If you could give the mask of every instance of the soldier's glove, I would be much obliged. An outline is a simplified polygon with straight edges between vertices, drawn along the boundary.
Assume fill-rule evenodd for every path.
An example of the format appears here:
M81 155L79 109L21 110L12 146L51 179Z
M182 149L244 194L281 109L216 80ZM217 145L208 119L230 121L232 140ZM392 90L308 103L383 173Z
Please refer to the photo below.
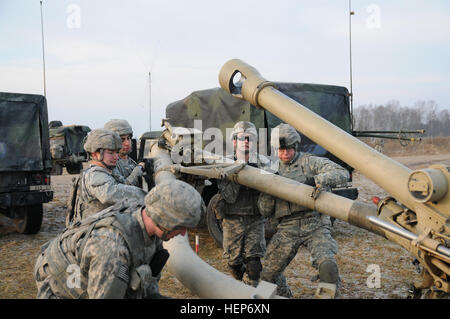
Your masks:
M147 175L152 176L154 172L154 168L153 166L154 160L150 158L145 158L147 159L143 159L144 164L144 169L147 174Z
M220 191L221 196L226 202L230 204L234 204L236 201L238 197L240 189L241 189L241 185L226 179L222 180L219 180L218 183L219 193Z
M330 192L331 191L331 187L330 186L318 184L318 185L315 186L315 188L310 196L315 200L316 199L317 199L322 191L326 191Z
M143 159L139 161L139 163L144 162L144 167L142 168L144 172L143 178L144 178L148 186L148 190L152 189L155 185L153 178L154 171L153 164L154 160L149 158L145 159Z
M167 261L170 255L168 251L165 249L161 249L155 253L150 263L150 267L152 271L152 275L153 277L157 277L159 275Z
M304 184L315 187L316 186L314 177L307 177L305 182L304 183Z

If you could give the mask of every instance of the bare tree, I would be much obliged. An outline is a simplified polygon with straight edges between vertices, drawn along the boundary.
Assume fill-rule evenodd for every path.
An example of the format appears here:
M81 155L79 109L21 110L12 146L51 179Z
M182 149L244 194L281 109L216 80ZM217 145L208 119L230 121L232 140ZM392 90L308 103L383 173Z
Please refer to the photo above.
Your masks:
M426 101L420 100L415 103L413 107L401 106L399 101L395 100L391 100L384 105L363 105L354 109L355 126L355 130L411 130L426 129L426 136L446 136L450 135L450 112L446 109L441 110L437 103L432 100Z

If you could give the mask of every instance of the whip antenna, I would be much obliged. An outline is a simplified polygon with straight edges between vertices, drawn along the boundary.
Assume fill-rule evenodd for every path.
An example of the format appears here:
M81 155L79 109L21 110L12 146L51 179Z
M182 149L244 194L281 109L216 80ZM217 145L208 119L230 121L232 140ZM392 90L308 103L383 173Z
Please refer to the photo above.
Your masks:
M42 49L43 67L43 82L44 92L44 96L46 96L46 77L45 64L45 60L44 41L44 33L43 22L42 3L44 1L40 1L41 22L41 26L42 42Z

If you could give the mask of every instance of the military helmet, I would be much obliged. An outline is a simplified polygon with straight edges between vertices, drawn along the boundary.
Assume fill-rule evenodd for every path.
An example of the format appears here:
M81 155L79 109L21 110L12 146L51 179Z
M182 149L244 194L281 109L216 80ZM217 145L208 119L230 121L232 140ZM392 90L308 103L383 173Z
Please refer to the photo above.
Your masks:
M95 129L90 132L87 136L84 144L84 148L87 152L92 153L98 151L99 149L120 150L122 147L122 142L119 134L113 131L105 129Z
M167 230L172 230L178 227L182 227L191 228L196 226L200 220L201 215L202 199L199 193L190 185L179 180L174 180L156 185L145 197L145 203L147 216L149 216L157 226L161 226Z
M104 125L104 129L108 129L117 132L120 136L125 135L133 135L132 127L131 126L126 120L118 119L113 119L109 121Z
M49 129L53 128L57 128L58 127L63 126L62 122L57 120L53 121L50 121L49 124Z
M299 134L293 127L288 124L281 123L273 129L278 129L278 141L276 135L272 129L271 143L272 147L276 147L284 149L287 148L292 147L297 149L301 141L301 138Z
M253 123L246 121L238 121L234 126L232 131L231 138L233 139L240 133L245 133L253 135L256 139L257 137L257 131L255 126Z

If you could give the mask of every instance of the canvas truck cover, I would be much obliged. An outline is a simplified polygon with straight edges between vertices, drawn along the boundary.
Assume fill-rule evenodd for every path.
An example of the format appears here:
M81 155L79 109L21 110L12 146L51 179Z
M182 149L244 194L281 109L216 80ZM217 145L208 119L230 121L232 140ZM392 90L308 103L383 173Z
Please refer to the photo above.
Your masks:
M270 134L272 128L283 122L270 112L251 106L249 102L234 97L221 88L214 88L194 92L185 98L167 105L166 116L172 126L180 126L190 128L194 128L194 120L202 120L202 128L203 132L209 127L218 127L226 138L226 128L232 128L237 121L250 121L258 128L268 127L267 142L270 142ZM349 101L349 92L345 87L317 84L275 82L276 87L284 94L300 103L350 134L352 129ZM302 137L302 151L309 152L321 156L325 156L326 150L312 142L299 132Z
M83 146L83 138L92 130L88 126L76 125L68 125L49 129L50 139L56 137L64 137L67 147L71 154L85 153Z
M41 171L45 169L51 169L51 159L49 149L48 120L46 100L44 96L38 95L0 92L0 172L17 171Z

